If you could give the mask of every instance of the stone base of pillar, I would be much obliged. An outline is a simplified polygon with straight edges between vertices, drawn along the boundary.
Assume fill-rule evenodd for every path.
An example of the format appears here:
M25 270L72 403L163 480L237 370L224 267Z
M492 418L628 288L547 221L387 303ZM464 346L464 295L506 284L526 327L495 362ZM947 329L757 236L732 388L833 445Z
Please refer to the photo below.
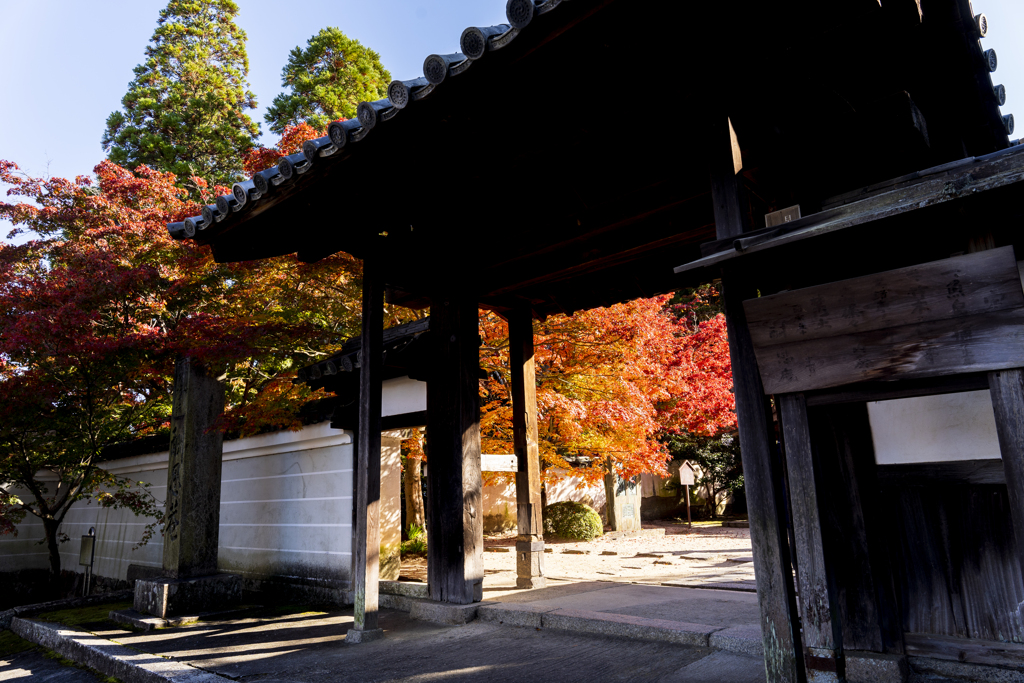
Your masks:
M517 561L517 588L525 589L536 588L542 588L546 586L546 580L543 563L544 547L543 541L516 541Z
M136 581L134 592L134 610L163 618L176 615L218 610L242 603L242 581L240 576L232 574L216 574L207 576L184 579L175 579L164 577Z
M850 683L905 683L908 679L910 671L905 656L897 654L883 654L870 652L848 651L845 654L845 668L846 680Z
M374 641L383 638L385 632L380 628L361 630L353 629L349 629L346 634L346 643L355 644Z

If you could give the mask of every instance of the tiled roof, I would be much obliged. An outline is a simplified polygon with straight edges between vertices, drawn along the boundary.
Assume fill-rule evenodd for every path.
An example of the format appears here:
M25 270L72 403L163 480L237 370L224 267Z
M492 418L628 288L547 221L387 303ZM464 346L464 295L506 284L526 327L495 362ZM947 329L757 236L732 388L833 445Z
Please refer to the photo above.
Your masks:
M566 0L508 0L506 8L508 23L487 27L470 27L464 30L460 40L461 52L445 55L433 54L424 59L423 76L409 80L395 80L389 85L387 98L358 104L357 118L330 124L327 136L306 142L301 153L282 157L277 166L256 173L252 178L235 184L231 193L217 198L216 203L205 207L201 214L167 226L172 238L208 240L232 223L241 222L262 203L273 195L283 193L314 165L329 164L342 157L341 151L359 143L381 128L385 128L388 121L410 109L455 78L463 74L489 54L508 46L539 16L554 10Z

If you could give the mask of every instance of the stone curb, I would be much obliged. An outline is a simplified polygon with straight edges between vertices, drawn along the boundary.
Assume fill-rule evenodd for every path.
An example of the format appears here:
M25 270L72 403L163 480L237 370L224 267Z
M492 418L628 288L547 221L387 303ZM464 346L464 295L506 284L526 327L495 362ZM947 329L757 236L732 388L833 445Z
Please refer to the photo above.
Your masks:
M0 629L10 629L12 620L17 617L32 616L41 612L62 609L74 608L114 601L131 600L133 596L133 590L125 590L111 593L75 598L71 598L16 607L5 611L0 612Z
M555 608L545 608L533 605L524 604L513 607L509 607L502 603L483 606L478 610L477 618L482 621L492 622L518 626L540 628L542 624L542 615L547 612L554 611Z
M759 626L750 625L728 627L714 626L592 611L564 609L524 604L497 603L480 607L477 614L479 620L516 626L540 628L549 628L582 633L596 633L634 639L687 644L750 655L763 656L763 645Z
M708 647L710 635L721 627L631 616L611 613L566 609L560 609L543 613L541 617L542 627L577 632L602 634L641 640L650 640Z
M11 630L21 637L51 650L77 663L94 669L105 675L114 677L125 683L228 683L230 679L213 674L177 661L133 650L89 633L74 630L61 625L15 617L12 621Z

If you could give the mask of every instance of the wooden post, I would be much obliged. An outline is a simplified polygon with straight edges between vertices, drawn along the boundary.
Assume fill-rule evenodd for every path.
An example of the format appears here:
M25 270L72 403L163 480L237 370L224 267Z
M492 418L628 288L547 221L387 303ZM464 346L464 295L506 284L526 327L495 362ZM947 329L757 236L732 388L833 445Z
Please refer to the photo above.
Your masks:
M519 309L511 313L508 319L509 332L513 436L518 465L516 476L517 518L517 588L543 588L546 584L543 566L543 539L540 468L532 314L529 309Z
M685 489L688 529L689 528L692 529L691 506L690 499L690 495L689 484L685 484Z
M802 616L802 642L805 647L805 661L808 681L834 681L844 673L836 669L842 666L837 656L837 645L833 625L833 596L830 591L823 548L823 538L816 477L806 402L803 393L777 395L786 461L793 520L795 546L793 551L798 560L799 605Z
M1013 369L989 373L989 383L1011 512L1011 518L1019 552L1024 553L1024 369ZM1024 570L1024 555L1019 558Z
M381 420L383 329L383 283L377 259L367 258L364 263L360 365L360 384L355 475L353 558L354 628L348 631L346 642L361 642L378 638L384 633L378 627L378 612L380 524Z
M479 420L479 349L478 314L476 302L441 296L432 298L430 309L430 330L434 364L427 388L427 420L429 505L428 510L428 580L432 600L461 604L467 604L482 600L483 561L482 486Z
M771 414L763 388L742 301L756 295L756 290L738 271L724 270L722 279L739 430L755 572L757 580L766 673L769 683L796 683L803 678L795 602L786 526L787 514L783 498L776 489L776 482L782 479L778 464L773 462L774 435L769 430ZM711 169L711 179L717 238L722 239L738 236L748 229L742 207L738 174L742 167L736 135L728 118L720 121L713 131Z

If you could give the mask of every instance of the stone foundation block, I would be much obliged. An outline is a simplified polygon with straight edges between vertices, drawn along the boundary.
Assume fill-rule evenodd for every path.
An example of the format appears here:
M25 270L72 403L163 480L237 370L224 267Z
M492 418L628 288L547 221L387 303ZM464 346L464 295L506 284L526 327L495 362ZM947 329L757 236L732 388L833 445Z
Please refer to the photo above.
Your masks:
M464 625L476 619L480 606L494 604L490 602L480 602L463 605L425 600L414 600L410 607L410 618L439 624L454 625Z
M375 629L369 629L365 630L349 629L346 634L346 643L355 644L370 642L384 638L384 631L380 628Z
M163 577L147 580L136 580L134 595L134 606L135 610L165 619L175 615L222 610L242 603L242 581L240 576L231 574L216 574L208 576L186 579L174 579Z
M709 645L713 648L760 657L764 654L761 627L754 625L741 625L731 627L712 633L709 638Z
M845 667L846 679L848 683L905 683L909 675L909 669L906 659L903 655L897 655L855 651L846 651L845 656Z

